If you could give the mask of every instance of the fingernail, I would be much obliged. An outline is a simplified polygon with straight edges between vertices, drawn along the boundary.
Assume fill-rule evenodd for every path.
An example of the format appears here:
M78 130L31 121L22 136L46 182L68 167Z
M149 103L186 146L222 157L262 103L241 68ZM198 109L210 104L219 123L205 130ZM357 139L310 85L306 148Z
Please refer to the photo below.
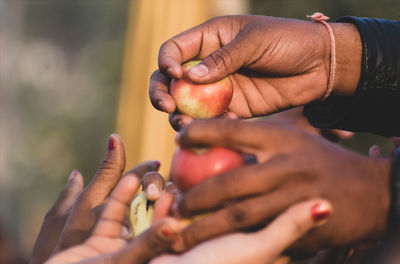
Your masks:
M148 185L146 191L146 195L149 200L152 200L158 198L160 194L159 188L153 183L152 183Z
M331 212L327 205L326 204L316 203L311 209L311 215L314 221L316 222L320 222L326 219L330 216Z
M76 177L78 174L79 173L75 170L73 170L70 175L68 179L69 182L73 181Z
M198 77L202 77L208 74L209 71L207 66L203 64L199 64L189 70L190 74L191 74Z
M161 163L159 160L155 160L154 163L157 167L158 169L160 167Z
M110 137L108 143L108 150L112 150L116 148L116 142L114 138L112 137Z
M173 235L177 233L169 227L163 227L161 230L162 237L163 236L167 238L172 236Z

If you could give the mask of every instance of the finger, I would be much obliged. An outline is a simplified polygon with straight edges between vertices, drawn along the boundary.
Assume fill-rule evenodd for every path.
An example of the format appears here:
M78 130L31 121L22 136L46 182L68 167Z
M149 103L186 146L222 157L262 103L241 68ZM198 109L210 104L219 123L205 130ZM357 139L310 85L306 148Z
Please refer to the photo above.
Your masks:
M229 75L239 70L243 66L245 65L249 57L250 49L245 47L250 47L253 45L249 45L249 38L243 37L239 34L229 43L216 50L211 53L199 64L195 66L188 71L188 75L189 79L195 82L200 83L209 83L218 81L223 79Z
M163 74L157 69L152 75L150 79L149 95L152 105L157 109L168 113L172 113L176 110L176 105L173 99L169 93L169 85L170 81L168 77Z
M123 176L124 177L129 175L130 176L134 176L138 178L141 181L146 173L151 172L157 172L161 165L161 162L158 160L154 160L152 161L146 161L141 163L137 165L133 168L124 173Z
M144 175L142 182L142 186L146 196L147 200L152 201L156 201L162 194L165 190L165 180L162 176L162 175L157 172L149 172Z
M67 184L62 191L56 201L49 213L53 213L59 216L63 215L68 214L80 193L83 191L84 186L84 182L82 174L79 171L73 170L69 176Z
M193 118L190 117L186 115L178 113L174 113L169 115L169 121L174 130L179 131L189 124L193 121Z
M199 183L184 194L179 202L178 206L180 214L184 216L189 216L222 206L229 201L249 196L262 194L276 188L278 184L284 181L288 175L292 175L299 169L301 165L287 166L288 162L286 156L278 156L262 164L252 164L211 177Z
M272 140L274 130L269 128L268 124L264 121L262 125L260 122L250 122L238 120L224 119L209 119L207 120L196 120L182 130L177 138L177 142L183 147L191 148L200 145L212 145L229 147L247 153L251 153L261 148L261 146L259 138L253 135L261 134L263 135L267 133Z
M113 191L109 200L106 205L104 210L94 230L93 235L94 236L113 238L119 238L121 235L122 227L125 220L127 211L134 196L140 184L140 183L137 177L126 176L117 185Z
M37 263L44 263L47 258L51 255L67 220L70 212L77 198L83 189L83 178L80 172L73 170L69 176L67 184L52 207L46 215L39 234L35 242L30 263L34 264Z
M284 251L297 240L313 228L326 224L333 210L331 204L325 200L319 199L313 199L293 205L281 214L268 225L259 231L252 233L238 233L232 234L204 242L182 255L177 263L221 263L222 259L226 263L274 263ZM246 250L242 250L244 245Z
M183 74L181 65L186 61L191 59L195 57L199 54L201 47L203 39L202 26L200 25L184 32L172 38L164 43L161 47L159 53L158 62L160 71L167 74L171 77L178 79L182 78L182 74Z
M170 217L156 223L149 229L137 237L126 247L121 251L114 254L111 258L113 262L111 263L132 263L132 260L135 260L135 263L146 263L155 256L159 255L169 250L172 243L176 240L178 236L180 231L180 227L178 222Z
M273 217L281 212L291 204L297 201L300 198L294 195L290 195L293 190L282 190L284 189L272 193L247 199L242 201L230 204L223 208L213 213L208 214L199 220L195 221L182 231L181 239L176 242L173 247L174 250L180 252L192 247L200 242L202 242L211 238L256 226L256 225L265 224L267 220Z
M109 138L108 143L108 147L103 161L91 182L87 187L83 194L82 200L91 204L91 206L95 206L102 203L107 199L111 192L118 182L125 167L125 153L123 144L122 140L119 135L115 134L111 134Z
M172 204L174 200L174 196L170 193L165 193L156 201L152 218L152 221L153 223L167 217L170 210Z
M259 232L258 232L253 236L257 239L253 241L253 246L257 248L257 244L264 242L264 255L267 259L279 256L280 254L297 240L306 234L311 229L326 224L333 212L333 207L327 200L319 199L312 199L292 206L274 220L265 228ZM263 248L258 245L258 250L263 252Z
M369 156L375 158L379 158L383 157L383 155L381 149L378 145L375 145L371 146L368 152Z

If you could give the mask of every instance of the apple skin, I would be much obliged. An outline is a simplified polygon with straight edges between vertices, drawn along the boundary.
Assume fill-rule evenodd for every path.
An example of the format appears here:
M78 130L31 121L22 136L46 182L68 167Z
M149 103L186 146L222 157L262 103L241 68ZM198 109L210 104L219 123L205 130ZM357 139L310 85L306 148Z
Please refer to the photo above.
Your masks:
M215 83L203 84L196 84L184 78L178 79L172 79L170 86L170 92L176 104L178 110L182 113L194 118L212 118L223 114L229 105L233 95L233 91L232 84L229 78L227 77ZM182 66L183 72L183 76L185 76L188 70L201 62L202 61L189 61Z
M227 148L219 147L213 147L211 148L191 149L179 148L175 151L171 165L170 176L173 180L177 188L182 192L186 192L195 185L208 178L235 168L242 166L244 163L243 155L236 151Z

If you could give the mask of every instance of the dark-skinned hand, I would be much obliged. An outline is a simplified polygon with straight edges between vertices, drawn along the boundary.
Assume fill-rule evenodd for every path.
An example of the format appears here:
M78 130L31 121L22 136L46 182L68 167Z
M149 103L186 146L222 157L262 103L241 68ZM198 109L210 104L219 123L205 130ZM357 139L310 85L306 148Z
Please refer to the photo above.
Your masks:
M157 222L149 229L137 237L130 241L125 240L121 238L121 234L129 206L140 184L140 179L134 175L127 175L121 179L112 192L91 236L83 243L62 251L51 258L46 262L47 264L92 263L133 263L137 264L146 263L153 257L168 251L171 245L176 239L180 230L180 226L178 222L171 218L165 218Z
M169 93L169 85L171 78L186 78L196 83L208 83L220 80L229 75L233 86L233 98L228 109L228 116L243 118L262 116L296 106L300 106L322 98L326 91L329 73L330 53L330 40L326 29L322 24L301 20L260 16L227 16L215 18L188 30L166 41L160 48L158 61L160 69L153 73L150 81L149 96L154 107L170 114L170 121L173 127L178 130L193 119L176 112L176 104ZM333 93L341 95L352 95L359 81L361 62L361 43L358 31L354 25L343 23L331 23L336 40L337 65L333 89ZM199 65L193 68L184 77L181 64L192 59L203 61Z
M92 180L80 195L74 205L58 241L55 251L56 252L84 242L92 232L97 221L100 216L105 204L108 200L111 193L119 181L124 170L125 166L125 152L121 138L117 134L113 134L109 137L108 148L104 159ZM158 161L148 161L140 164L125 173L122 177L129 175L134 175L141 179L146 172L153 171L157 171L160 164ZM126 222L130 223L127 217Z
M363 240L374 239L385 234L390 200L389 195L389 182L390 160L385 158L373 158L360 155L333 144L319 136L315 136L292 126L279 125L263 121L244 121L224 119L194 121L181 132L177 140L182 147L191 147L201 145L216 145L228 147L256 156L258 162L210 178L197 185L182 196L177 206L181 216L189 217L206 211L217 210L189 226L182 233L183 240L174 245L176 250L183 250L209 238L259 225L263 225L282 212L291 205L310 198L321 197L330 201L336 210L328 224L309 233L298 244L299 250L316 251L322 248L343 245Z
M39 234L35 242L30 261L29 264L38 264L43 263L51 255L67 220L71 210L77 198L82 191L84 186L83 178L80 172L75 170L71 172L66 185L51 208L46 214Z

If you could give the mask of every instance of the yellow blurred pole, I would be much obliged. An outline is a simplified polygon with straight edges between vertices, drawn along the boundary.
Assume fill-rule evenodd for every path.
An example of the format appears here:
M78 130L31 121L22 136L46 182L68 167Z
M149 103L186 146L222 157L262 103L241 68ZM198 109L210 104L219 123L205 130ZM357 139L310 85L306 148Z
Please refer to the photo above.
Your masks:
M117 131L122 137L125 143L127 155L127 169L144 160L157 159L162 162L161 173L166 177L168 173L170 160L175 147L174 140L175 133L168 123L168 115L154 109L151 105L148 96L148 85L151 74L157 67L157 57L159 48L163 42L177 33L203 22L208 18L209 10L209 0L139 0L131 2L130 6L123 68L122 83L117 121Z

